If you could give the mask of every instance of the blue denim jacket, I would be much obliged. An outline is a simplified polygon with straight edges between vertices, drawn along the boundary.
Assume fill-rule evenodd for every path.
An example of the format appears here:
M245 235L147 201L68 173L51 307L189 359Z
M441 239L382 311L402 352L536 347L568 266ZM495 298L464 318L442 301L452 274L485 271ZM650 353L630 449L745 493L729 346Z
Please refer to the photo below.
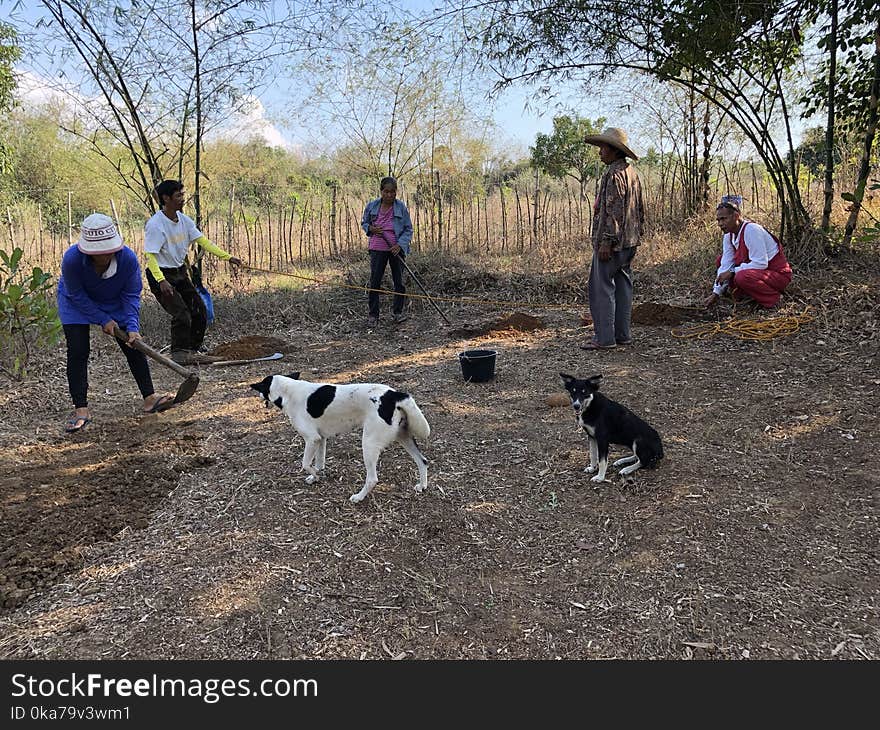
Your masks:
M410 254L410 243L413 233L413 228L409 212L405 204L400 199L395 199L393 212L394 218L394 229L397 242L406 256ZM369 226L374 222L378 215L381 202L381 197L368 203L365 209L362 220L362 228L369 237Z

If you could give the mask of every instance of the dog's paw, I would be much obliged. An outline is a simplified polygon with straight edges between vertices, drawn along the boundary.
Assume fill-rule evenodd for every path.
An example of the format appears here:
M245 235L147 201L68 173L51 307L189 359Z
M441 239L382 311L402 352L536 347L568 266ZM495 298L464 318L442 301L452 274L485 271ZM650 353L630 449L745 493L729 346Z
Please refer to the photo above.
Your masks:
M318 476L316 475L310 475L305 479L305 483L310 485L313 484L318 481Z
M596 471L596 467L588 465L583 469L584 473L592 474Z
M365 497L361 496L359 493L350 496L349 501L354 504L360 503L364 498Z
M420 484L416 484L414 487L414 491L417 493L421 493L426 489Z
M591 478L591 482L598 483L600 483L606 481L604 477L600 475L597 474Z

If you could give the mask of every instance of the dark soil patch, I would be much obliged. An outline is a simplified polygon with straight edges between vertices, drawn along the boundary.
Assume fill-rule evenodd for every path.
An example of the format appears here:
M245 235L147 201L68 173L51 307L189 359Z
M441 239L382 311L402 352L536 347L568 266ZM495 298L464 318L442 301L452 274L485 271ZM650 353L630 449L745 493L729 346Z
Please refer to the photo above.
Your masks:
M249 359L269 356L277 352L284 352L287 343L279 339L272 337L254 335L241 338L232 342L222 344L214 348L208 353L212 356L216 356L228 359Z
M709 316L705 310L661 303L645 302L634 306L632 312L632 324L655 326L677 326L689 321L704 321Z
M546 327L546 323L542 318L519 312L514 313L488 322L466 326L449 331L450 335L458 337L467 337L509 333L513 334L532 331Z
M190 433L179 437L169 425L159 425L157 417L147 417L138 422L114 423L110 429L93 422L81 434L47 443L34 445L0 457L0 523L3 527L0 537L0 612L15 608L32 593L47 589L82 564L82 550L93 544L110 539L126 527L142 529L156 506L176 485L182 457L198 453L200 438ZM191 457L183 461L188 465L195 463Z

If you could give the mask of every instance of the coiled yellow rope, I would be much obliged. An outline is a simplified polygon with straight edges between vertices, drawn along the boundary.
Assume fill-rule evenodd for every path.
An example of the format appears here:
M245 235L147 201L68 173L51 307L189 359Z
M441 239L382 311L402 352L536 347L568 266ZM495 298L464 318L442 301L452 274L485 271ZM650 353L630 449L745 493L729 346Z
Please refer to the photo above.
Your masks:
M795 334L803 326L813 321L814 317L808 313L808 307L799 315L783 315L766 318L733 318L723 321L675 329L671 331L672 336L681 339L708 339L717 335L727 335L741 340L758 341L766 341Z

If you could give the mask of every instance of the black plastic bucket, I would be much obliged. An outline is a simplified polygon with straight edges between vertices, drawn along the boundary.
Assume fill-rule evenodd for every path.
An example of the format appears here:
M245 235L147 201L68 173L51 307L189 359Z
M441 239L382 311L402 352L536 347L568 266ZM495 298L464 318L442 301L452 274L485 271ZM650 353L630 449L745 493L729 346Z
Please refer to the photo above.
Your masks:
M460 361L463 378L467 382L486 382L490 380L494 377L497 351L491 350L469 350L461 352L458 356Z

